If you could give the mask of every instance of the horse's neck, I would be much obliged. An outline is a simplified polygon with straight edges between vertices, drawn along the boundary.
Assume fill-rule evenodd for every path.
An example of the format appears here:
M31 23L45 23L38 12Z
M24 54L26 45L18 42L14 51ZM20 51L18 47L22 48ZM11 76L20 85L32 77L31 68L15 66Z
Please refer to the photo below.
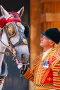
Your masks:
M2 40L0 41L0 73L1 73L1 66L2 66L2 63L4 58L4 54L1 53L2 52L4 53L5 52L6 46L4 44L6 44L7 42L6 42L6 37L5 37L4 32L0 38L0 40ZM5 42L4 39L5 39ZM1 42L1 41L3 41ZM2 42L4 42L2 43ZM3 44L4 43L4 44Z
M0 74L1 72L1 68L4 57L4 53L3 55L1 52L5 52L5 48L3 46L1 42L0 41Z
M6 33L4 30L1 38L1 41L5 44L4 46L5 48L5 45L8 46L9 46L9 45Z

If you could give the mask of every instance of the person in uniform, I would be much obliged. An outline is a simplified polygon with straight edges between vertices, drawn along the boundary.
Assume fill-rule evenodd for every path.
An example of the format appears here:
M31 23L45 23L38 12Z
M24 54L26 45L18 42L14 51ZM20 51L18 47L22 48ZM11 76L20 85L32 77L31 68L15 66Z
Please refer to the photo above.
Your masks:
M23 77L25 77L34 83L34 90L60 90L60 55L56 50L56 46L59 44L60 40L60 31L56 28L50 28L46 30L46 32L41 31L41 32L43 35L43 36L40 40L40 45L43 49L43 53L40 55L38 57L35 62L33 69L32 71L30 68L29 66L25 71L23 75L25 76Z

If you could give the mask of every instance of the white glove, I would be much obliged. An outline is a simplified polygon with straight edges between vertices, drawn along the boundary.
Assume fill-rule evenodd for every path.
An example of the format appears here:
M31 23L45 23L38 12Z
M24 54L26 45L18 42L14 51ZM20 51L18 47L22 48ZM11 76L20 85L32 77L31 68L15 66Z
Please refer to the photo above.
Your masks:
M17 65L18 69L22 68L23 64L21 63L20 63Z

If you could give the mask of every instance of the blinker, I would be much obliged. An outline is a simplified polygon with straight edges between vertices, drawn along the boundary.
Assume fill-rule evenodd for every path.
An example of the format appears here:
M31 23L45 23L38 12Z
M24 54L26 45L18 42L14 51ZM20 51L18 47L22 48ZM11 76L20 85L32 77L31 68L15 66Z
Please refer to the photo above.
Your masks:
M8 36L10 38L16 35L16 29L12 23L11 23L6 26L7 30L6 28Z

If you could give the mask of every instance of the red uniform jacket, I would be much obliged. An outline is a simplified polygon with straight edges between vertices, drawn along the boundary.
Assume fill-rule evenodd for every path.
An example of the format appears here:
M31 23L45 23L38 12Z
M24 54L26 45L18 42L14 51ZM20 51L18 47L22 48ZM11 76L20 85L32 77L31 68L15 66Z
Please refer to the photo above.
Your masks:
M48 54L46 56L42 62L42 55L39 56L36 61L33 68L33 71L29 70L31 69L29 67L24 75L25 77L34 82L35 88L37 90L48 90L52 88L60 90L60 57L59 53L57 53L55 48L52 48ZM47 87L46 88L46 89L43 88Z

